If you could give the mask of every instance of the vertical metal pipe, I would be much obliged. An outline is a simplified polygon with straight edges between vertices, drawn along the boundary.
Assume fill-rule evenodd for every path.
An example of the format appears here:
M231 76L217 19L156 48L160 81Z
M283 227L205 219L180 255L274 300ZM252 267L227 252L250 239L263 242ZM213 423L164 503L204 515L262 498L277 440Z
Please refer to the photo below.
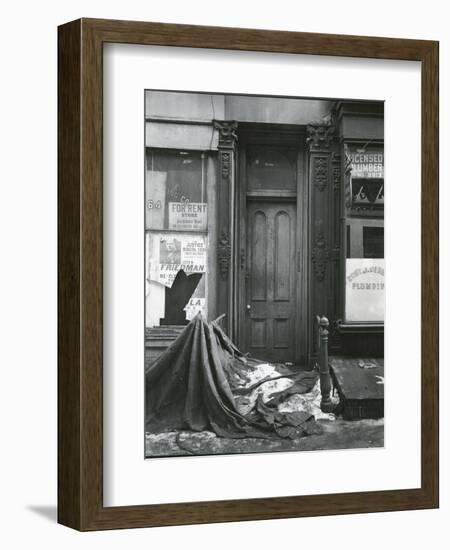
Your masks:
M331 391L331 382L328 358L328 344L329 330L328 332L329 322L325 316L321 316L319 323L319 338L320 342L319 357L319 370L321 393L321 410L324 412L331 412L333 408L330 395Z

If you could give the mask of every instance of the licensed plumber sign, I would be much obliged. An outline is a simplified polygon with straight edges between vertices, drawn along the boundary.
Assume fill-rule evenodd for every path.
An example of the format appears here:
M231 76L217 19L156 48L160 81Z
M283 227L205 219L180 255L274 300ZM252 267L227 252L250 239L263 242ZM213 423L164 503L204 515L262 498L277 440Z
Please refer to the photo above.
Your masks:
M191 230L196 231L205 231L207 227L207 203L187 202L169 202L169 229L187 231Z
M349 153L352 169L352 178L375 178L384 179L384 154L382 150L372 150L362 151L356 150Z
M385 272L384 259L369 259L354 258L346 260L346 321L355 322L384 322L385 300Z

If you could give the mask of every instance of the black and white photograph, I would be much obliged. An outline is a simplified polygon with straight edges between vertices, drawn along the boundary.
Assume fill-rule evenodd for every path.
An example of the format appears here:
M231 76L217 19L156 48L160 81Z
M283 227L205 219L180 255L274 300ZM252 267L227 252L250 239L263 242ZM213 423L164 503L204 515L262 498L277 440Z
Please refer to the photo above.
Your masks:
M283 544L329 550L388 550L398 539L409 550L446 547L450 516L450 337L450 171L450 105L450 34L444 1L363 4L357 0L265 3L208 0L33 2L4 3L2 114L2 270L1 275L2 455L0 548L11 550L45 546L45 550L171 550L280 549Z
M145 307L145 458L281 452L293 452L384 447L384 331L385 309L384 219L384 102L342 98L305 98L145 90L145 176L142 182L145 214L145 265L143 298Z

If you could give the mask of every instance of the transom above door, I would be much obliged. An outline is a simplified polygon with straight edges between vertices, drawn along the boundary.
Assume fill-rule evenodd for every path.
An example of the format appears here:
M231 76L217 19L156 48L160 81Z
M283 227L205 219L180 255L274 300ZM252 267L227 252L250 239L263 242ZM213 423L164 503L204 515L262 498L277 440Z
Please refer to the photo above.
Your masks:
M247 192L254 194L263 194L272 193L275 197L279 191L286 192L297 193L297 162L298 150L292 147L269 145L255 145L247 147L246 156L246 174Z

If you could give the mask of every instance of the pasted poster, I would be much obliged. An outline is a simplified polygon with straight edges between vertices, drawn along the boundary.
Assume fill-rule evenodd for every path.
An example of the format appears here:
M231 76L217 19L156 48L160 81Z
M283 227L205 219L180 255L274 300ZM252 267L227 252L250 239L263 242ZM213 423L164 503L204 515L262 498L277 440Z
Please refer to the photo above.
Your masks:
M207 237L203 235L198 235L166 233L162 232L149 235L150 240L149 247L149 265L148 276L150 280L171 288L177 274L181 269L187 275L195 273L205 273L207 268Z
M173 230L188 231L186 230L201 231L205 231L207 228L207 203L187 202L168 202L169 216L169 229Z
M192 320L198 312L202 313L205 318L207 317L206 290L206 279L204 274L201 279L193 294L184 308L186 315L186 320Z
M385 302L385 266L384 259L370 259L352 258L346 260L346 292L345 301L346 321L353 322L384 322Z

